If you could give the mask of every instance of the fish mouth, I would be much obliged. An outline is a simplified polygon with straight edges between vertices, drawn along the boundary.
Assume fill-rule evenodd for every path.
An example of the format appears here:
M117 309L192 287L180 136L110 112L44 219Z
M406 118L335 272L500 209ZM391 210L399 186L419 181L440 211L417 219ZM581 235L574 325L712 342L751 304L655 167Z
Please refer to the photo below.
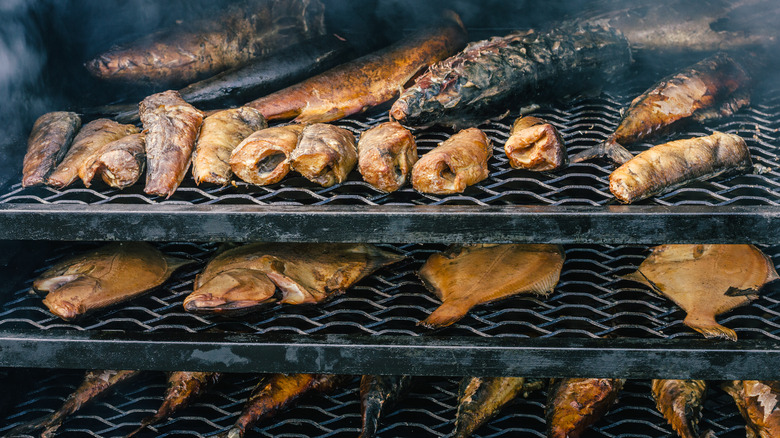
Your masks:
M183 305L186 312L197 313L245 314L267 304L276 302L276 286L263 272L247 269L233 269L218 274L201 285L196 286L196 290L185 299Z
M41 302L49 309L50 312L66 321L72 321L83 315L85 313L83 307L68 301L58 300L51 300L49 296Z

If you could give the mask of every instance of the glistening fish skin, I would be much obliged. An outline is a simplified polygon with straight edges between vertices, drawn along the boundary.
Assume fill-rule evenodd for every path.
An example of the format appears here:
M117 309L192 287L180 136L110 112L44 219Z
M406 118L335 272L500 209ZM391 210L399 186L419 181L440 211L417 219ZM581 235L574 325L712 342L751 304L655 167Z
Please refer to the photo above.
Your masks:
M745 381L734 381L723 383L722 388L732 396L739 410L746 422L746 438L777 438L780 434L780 411L777 407L777 403L780 396L780 381L767 381L747 380Z
M413 166L418 160L417 146L413 134L397 122L385 122L362 133L358 143L358 168L364 180L373 186L385 192L393 192L405 184L411 172Z
M563 139L557 129L552 125L541 119L531 116L518 118L514 123L510 132L510 136L504 146L504 150L511 166L517 169L525 169L535 171L552 171L565 166L568 162L567 151Z
M396 404L396 402L406 394L412 385L413 377L408 375L387 376L371 375L365 375L361 377L360 388L361 409L362 417L362 429L359 438L373 438L377 433L380 416L389 408Z
M318 123L307 126L303 130L297 146L289 156L291 169L296 171L309 180L324 187L328 187L345 181L356 164L358 159L355 136L349 130L329 124Z
M390 117L407 126L421 127L436 124L458 128L476 124L522 106L583 92L603 84L605 80L616 76L630 64L631 56L627 41L617 32L597 26L580 27L569 25L543 32L523 31L472 43L460 53L434 65L416 80L413 86L405 90L390 110Z
M549 390L546 410L547 434L548 438L579 438L585 430L600 419L615 401L625 381L621 379L564 378L566 379L556 379L552 382Z
M81 118L74 112L50 112L39 117L33 126L32 131L28 139L27 151L23 163L22 187L28 187L43 184L51 173L66 154L73 140L81 126Z
M658 410L681 438L715 438L711 431L700 436L698 425L702 415L702 409L708 384L702 380L678 380L656 379L652 381L652 393Z

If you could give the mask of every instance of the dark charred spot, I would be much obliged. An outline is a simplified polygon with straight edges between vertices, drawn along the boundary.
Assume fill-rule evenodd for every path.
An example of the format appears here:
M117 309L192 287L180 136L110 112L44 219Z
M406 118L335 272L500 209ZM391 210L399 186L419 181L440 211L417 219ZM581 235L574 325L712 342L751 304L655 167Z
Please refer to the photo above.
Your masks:
M276 167L286 159L286 156L282 153L275 153L262 158L257 164L257 169L258 173L262 174L271 172L276 169Z

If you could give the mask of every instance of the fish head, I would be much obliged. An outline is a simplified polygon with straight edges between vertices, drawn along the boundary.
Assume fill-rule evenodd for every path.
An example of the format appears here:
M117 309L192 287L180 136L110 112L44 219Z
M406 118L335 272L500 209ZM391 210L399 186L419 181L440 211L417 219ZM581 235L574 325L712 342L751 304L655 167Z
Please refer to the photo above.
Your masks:
M276 287L263 271L243 268L225 270L204 282L197 281L195 291L184 300L184 307L188 312L223 313L238 314L245 313L265 304L276 302L274 298Z
M37 289L40 290L48 290L49 293L43 301L43 303L51 312L65 320L73 320L86 313L85 302L101 292L101 282L93 277L80 275L65 275L67 276L55 277L43 281L37 285L45 289Z

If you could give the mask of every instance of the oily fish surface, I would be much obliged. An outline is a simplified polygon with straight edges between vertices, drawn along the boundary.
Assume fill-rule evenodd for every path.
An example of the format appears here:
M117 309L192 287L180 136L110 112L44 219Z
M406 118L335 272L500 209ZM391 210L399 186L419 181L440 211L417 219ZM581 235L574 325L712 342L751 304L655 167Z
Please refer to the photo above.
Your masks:
M553 245L504 244L506 245L475 245L455 247L446 252L432 255L421 269L419 275L426 287L442 300L442 305L420 324L430 327L444 327L461 319L474 306L508 297L516 294L527 293L546 295L553 290L559 279L565 255L561 246Z

